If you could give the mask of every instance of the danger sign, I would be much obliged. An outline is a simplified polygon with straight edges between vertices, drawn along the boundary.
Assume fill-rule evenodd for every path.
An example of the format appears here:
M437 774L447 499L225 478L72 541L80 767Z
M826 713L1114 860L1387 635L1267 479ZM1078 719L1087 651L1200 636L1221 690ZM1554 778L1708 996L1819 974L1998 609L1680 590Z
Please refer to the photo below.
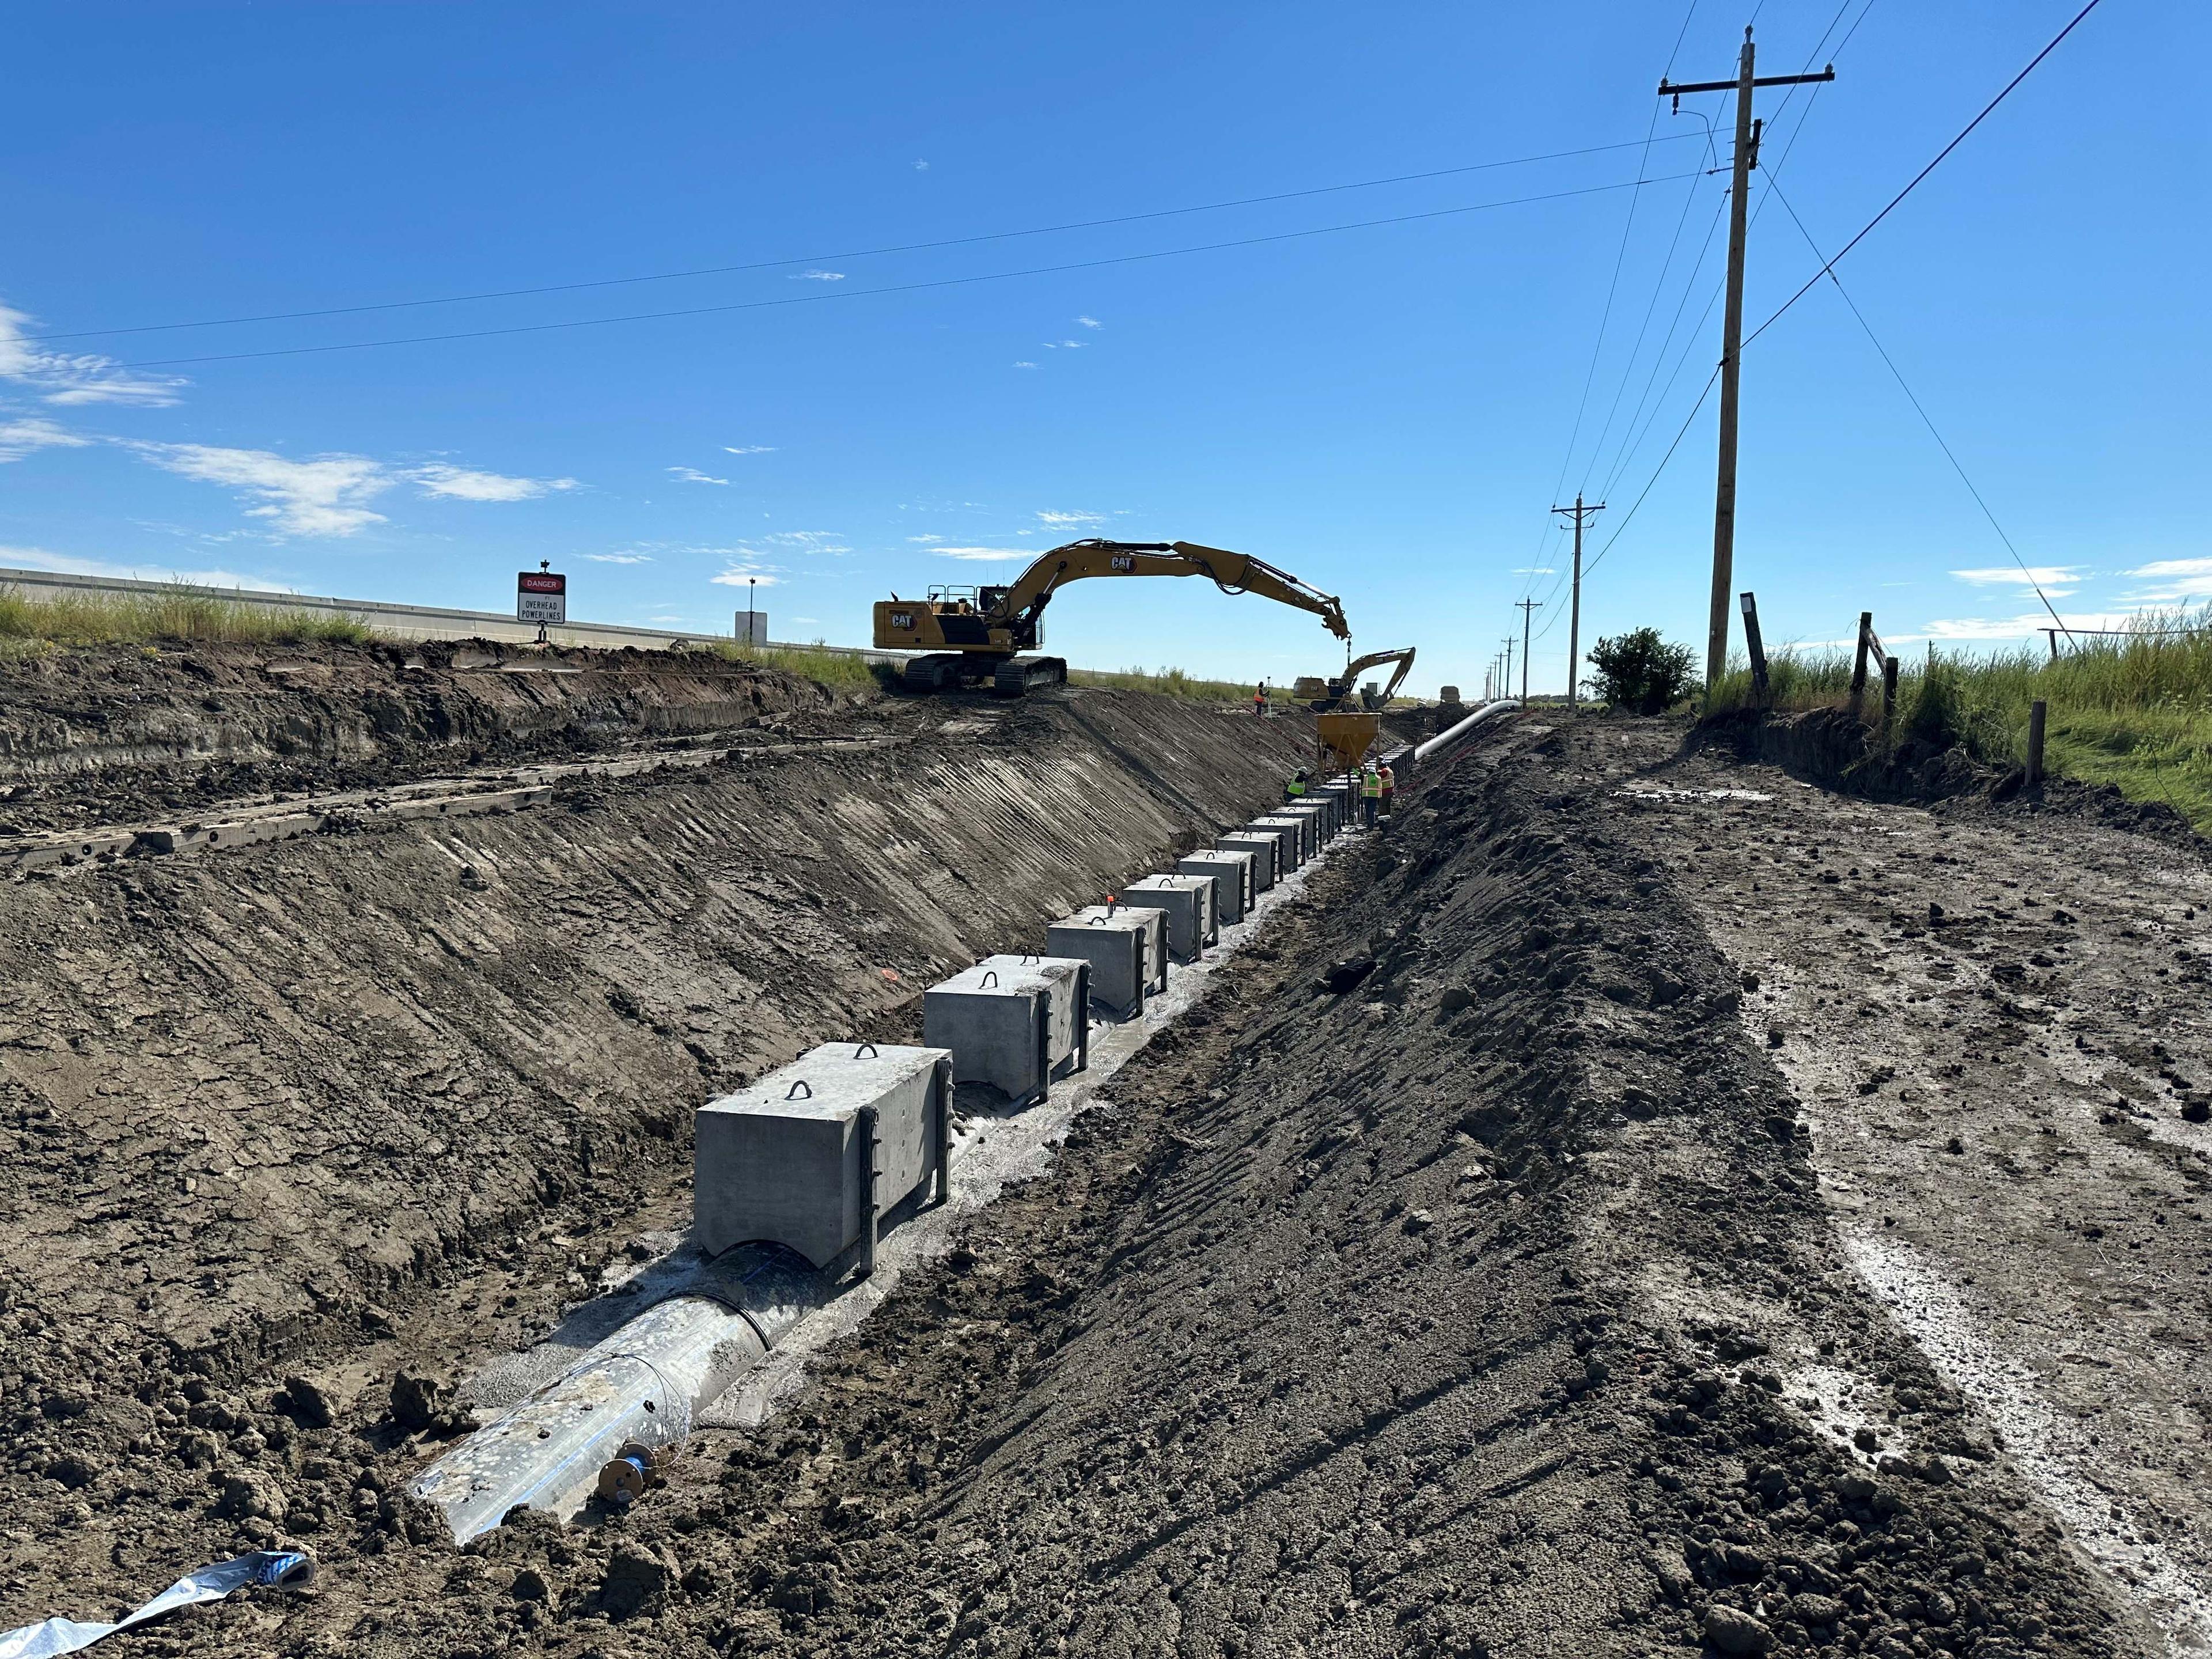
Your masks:
M540 625L565 623L566 576L562 574L540 571L518 573L517 620L520 623Z

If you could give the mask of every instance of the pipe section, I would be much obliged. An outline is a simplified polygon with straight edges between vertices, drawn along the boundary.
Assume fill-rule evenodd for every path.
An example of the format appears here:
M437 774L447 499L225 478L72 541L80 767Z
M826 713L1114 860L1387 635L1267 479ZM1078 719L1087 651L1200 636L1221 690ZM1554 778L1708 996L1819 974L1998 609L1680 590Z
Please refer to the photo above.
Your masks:
M744 1244L714 1260L685 1289L644 1310L586 1353L562 1376L472 1435L416 1478L409 1491L442 1510L457 1545L491 1530L517 1505L547 1511L565 1522L581 1509L596 1490L601 1470L630 1449L672 1447L689 1436L694 1418L759 1361L801 1316L822 1304L827 1288L820 1274L799 1255L776 1244Z
M1504 699L1492 702L1484 705L1454 726L1418 745L1413 749L1413 761L1416 765L1461 739L1481 722L1498 713L1517 710L1522 706L1517 699Z

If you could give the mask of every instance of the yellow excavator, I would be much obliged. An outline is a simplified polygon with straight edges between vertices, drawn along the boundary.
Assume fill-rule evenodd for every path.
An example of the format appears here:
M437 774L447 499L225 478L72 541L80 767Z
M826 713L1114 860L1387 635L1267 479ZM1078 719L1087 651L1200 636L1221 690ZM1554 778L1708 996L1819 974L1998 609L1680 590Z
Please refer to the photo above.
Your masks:
M1293 697L1317 714L1335 712L1351 706L1359 675L1370 670L1395 661L1398 669L1377 696L1370 698L1362 694L1358 702L1366 710L1379 711L1387 706L1411 671L1416 655L1413 647L1374 653L1350 660L1340 675L1324 680L1317 677L1301 677L1294 683Z
M931 588L925 600L890 599L875 604L873 638L877 649L915 652L902 668L902 685L912 692L970 686L988 679L1000 696L1018 696L1034 688L1066 683L1067 664L1055 657L1023 655L1042 642L1042 616L1058 589L1076 580L1096 577L1203 575L1225 593L1255 593L1318 615L1334 635L1348 641L1352 634L1339 599L1317 591L1288 573L1248 556L1189 543L1139 544L1093 538L1078 541L1044 553L1008 586Z

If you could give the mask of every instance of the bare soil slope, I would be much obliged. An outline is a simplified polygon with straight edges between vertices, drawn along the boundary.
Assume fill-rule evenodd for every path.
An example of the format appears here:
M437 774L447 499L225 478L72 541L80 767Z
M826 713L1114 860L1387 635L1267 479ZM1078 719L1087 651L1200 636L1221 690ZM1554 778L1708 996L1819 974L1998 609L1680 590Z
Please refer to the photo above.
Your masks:
M1417 781L1392 835L1339 860L1304 911L1232 983L1120 1074L1113 1108L1079 1119L1056 1176L1017 1192L849 1341L796 1413L757 1431L701 1434L671 1487L626 1518L563 1534L523 1523L458 1559L377 1490L422 1457L363 1406L330 1429L292 1435L296 1480L352 1508L322 1519L325 1587L309 1602L235 1604L171 1626L174 1651L674 1653L1644 1655L1675 1651L2120 1655L2153 1651L2153 1638L2067 1548L1969 1402L1935 1372L1850 1271L1816 1186L1812 1140L1788 1083L1742 1026L1738 970L1715 951L1668 873L1606 805L1616 781L1578 734L1510 755L1492 773L1480 750ZM1911 1444L1865 1451L1834 1430L1843 1410L1912 1421Z

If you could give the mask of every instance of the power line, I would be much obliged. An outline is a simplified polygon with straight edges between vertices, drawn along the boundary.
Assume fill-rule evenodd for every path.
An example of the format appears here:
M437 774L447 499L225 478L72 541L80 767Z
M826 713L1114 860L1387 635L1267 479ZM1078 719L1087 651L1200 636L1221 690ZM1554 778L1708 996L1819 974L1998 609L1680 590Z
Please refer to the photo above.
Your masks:
M1991 509L1862 313L1831 268L1826 271L1830 283L1844 302L1984 516L2061 630L2067 627L2036 576L1994 515ZM1816 258L1821 258L1820 249L1791 204L1771 177L1765 187L1780 201Z
M2090 0L2081 9L1944 148L1819 270L1744 340L1746 347L1796 304L1879 224L2011 94L2102 1Z
M131 362L116 365L126 368L152 368L372 349L394 346L532 334L643 321L684 318L930 290L1133 264L1465 215L1502 208L1562 200L1666 182L1692 175L1674 174L1491 202L1169 249L1003 271L847 290L530 325L523 325L375 340Z
M46 341L307 319L548 295L749 272L791 265L933 250L1115 226L1427 180L1641 147L1647 150L1654 139L1646 138L1334 185L1139 213L933 240L608 278L431 297L151 325L89 329L19 336L22 339ZM1683 134L1656 141L1674 142Z

